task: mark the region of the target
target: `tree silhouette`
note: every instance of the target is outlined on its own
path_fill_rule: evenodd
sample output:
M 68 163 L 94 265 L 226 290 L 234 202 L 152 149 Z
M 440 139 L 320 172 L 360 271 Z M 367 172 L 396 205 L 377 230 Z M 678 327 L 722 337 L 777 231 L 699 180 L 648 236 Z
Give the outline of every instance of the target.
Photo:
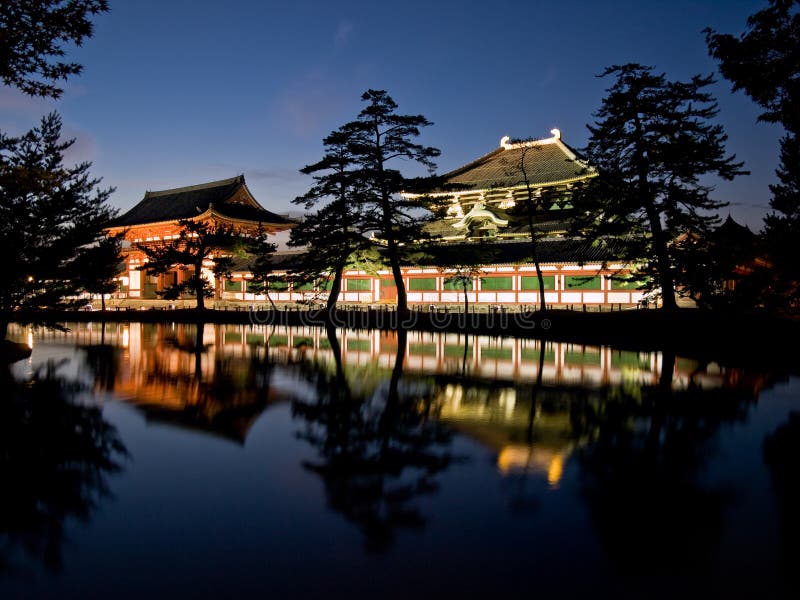
M 351 255 L 371 244 L 362 232 L 364 226 L 362 213 L 363 191 L 356 165 L 351 139 L 353 132 L 351 127 L 345 126 L 331 133 L 323 140 L 325 155 L 320 161 L 300 169 L 302 173 L 314 176 L 315 184 L 306 194 L 295 199 L 294 203 L 310 209 L 326 201 L 325 205 L 309 215 L 291 231 L 290 245 L 308 247 L 308 251 L 302 256 L 302 267 L 298 274 L 302 280 L 312 282 L 327 274 L 332 275 L 326 309 L 332 310 L 335 306 L 342 288 L 342 274 Z
M 305 429 L 298 435 L 317 449 L 320 460 L 303 463 L 305 468 L 321 477 L 326 488 L 329 506 L 359 527 L 364 534 L 366 549 L 371 552 L 384 551 L 393 543 L 396 530 L 424 528 L 425 518 L 413 503 L 414 497 L 436 491 L 434 476 L 448 467 L 453 459 L 447 450 L 437 450 L 450 444 L 450 433 L 427 414 L 431 401 L 422 393 L 405 390 L 401 384 L 407 332 L 398 331 L 398 349 L 395 364 L 386 387 L 377 394 L 364 390 L 354 393 L 348 381 L 340 356 L 341 349 L 334 329 L 329 327 L 328 334 L 336 370 L 333 374 L 323 365 L 311 365 L 306 374 L 315 384 L 318 396 L 315 402 L 293 401 L 293 414 L 305 422 Z M 383 399 L 383 406 L 376 399 L 378 395 Z
M 75 140 L 61 141 L 62 122 L 58 115 L 52 113 L 42 119 L 40 125 L 22 136 L 14 138 L 0 134 L 0 251 L 6 260 L 3 285 L 0 289 L 0 339 L 5 338 L 8 323 L 14 311 L 25 308 L 55 308 L 75 305 L 74 297 L 86 290 L 87 277 L 85 272 L 86 254 L 93 254 L 104 238 L 103 229 L 116 212 L 106 204 L 112 189 L 99 189 L 100 180 L 89 175 L 90 162 L 68 167 L 63 164 L 64 153 Z M 102 272 L 111 267 L 101 262 L 109 257 L 95 256 L 98 261 L 93 267 Z
M 368 90 L 361 97 L 368 104 L 360 113 L 356 120 L 341 128 L 351 133 L 350 144 L 365 199 L 363 207 L 364 223 L 363 234 L 374 233 L 385 245 L 385 252 L 396 284 L 398 310 L 407 311 L 407 294 L 400 267 L 405 256 L 415 242 L 424 238 L 422 215 L 427 208 L 421 197 L 402 197 L 400 192 L 418 192 L 432 187 L 429 179 L 407 177 L 394 167 L 397 161 L 416 163 L 433 172 L 435 165 L 433 161 L 441 153 L 438 149 L 422 145 L 413 141 L 430 122 L 423 115 L 400 115 L 396 113 L 397 105 L 384 90 Z
M 778 183 L 770 186 L 772 194 L 770 205 L 774 212 L 765 218 L 765 235 L 769 252 L 775 267 L 775 275 L 766 290 L 782 306 L 800 303 L 800 262 L 797 258 L 795 242 L 800 232 L 800 104 L 800 3 L 796 0 L 770 0 L 769 6 L 749 17 L 746 30 L 740 37 L 705 30 L 709 53 L 719 61 L 722 75 L 732 82 L 734 90 L 742 90 L 764 109 L 758 120 L 782 125 L 787 133 L 781 140 L 780 163 L 777 171 Z
M 3 482 L 3 492 L 0 496 L 0 557 L 0 574 L 18 574 L 25 569 L 28 560 L 40 561 L 46 568 L 58 570 L 61 563 L 61 547 L 65 541 L 65 520 L 73 518 L 87 521 L 103 499 L 109 497 L 108 476 L 121 471 L 121 462 L 127 452 L 114 427 L 105 421 L 99 408 L 73 401 L 83 391 L 80 385 L 66 380 L 56 374 L 56 364 L 37 370 L 28 380 L 16 380 L 6 371 L 2 384 L 5 392 L 0 400 L 0 478 Z
M 99 294 L 101 298 L 101 310 L 106 311 L 106 295 L 119 291 L 119 285 L 118 276 L 124 271 L 122 251 L 123 234 L 105 236 L 94 245 L 85 249 L 81 256 L 78 271 L 82 276 L 82 288 L 92 294 Z
M 137 246 L 146 256 L 148 260 L 141 269 L 150 274 L 164 274 L 177 267 L 184 269 L 191 268 L 191 274 L 182 282 L 174 282 L 159 294 L 166 299 L 176 299 L 186 291 L 191 291 L 196 299 L 198 310 L 203 310 L 205 306 L 204 300 L 214 296 L 214 286 L 203 274 L 203 266 L 206 261 L 214 261 L 211 270 L 215 277 L 230 276 L 232 261 L 230 254 L 241 241 L 230 226 L 189 219 L 183 219 L 178 222 L 181 228 L 178 238 L 157 243 L 142 243 Z
M 258 232 L 255 237 L 251 240 L 247 246 L 252 259 L 249 267 L 253 277 L 248 283 L 249 289 L 256 293 L 263 291 L 270 303 L 273 309 L 277 309 L 270 293 L 270 284 L 275 281 L 274 270 L 275 272 L 274 255 L 277 248 L 276 244 L 269 241 L 268 235 L 259 224 Z
M 89 16 L 108 11 L 108 0 L 27 0 L 0 3 L 0 36 L 2 40 L 0 51 L 0 77 L 5 85 L 16 87 L 26 94 L 33 96 L 59 98 L 64 91 L 54 83 L 80 73 L 83 66 L 73 62 L 63 62 L 58 60 L 65 55 L 64 46 L 72 44 L 79 46 L 93 34 L 93 26 Z
M 599 176 L 577 189 L 573 197 L 576 212 L 573 230 L 601 245 L 612 245 L 619 258 L 641 265 L 641 270 L 661 292 L 664 310 L 673 310 L 677 307 L 675 294 L 683 259 L 673 241 L 682 234 L 691 233 L 704 237 L 719 219 L 710 212 L 725 204 L 709 197 L 712 188 L 700 182 L 700 178 L 713 175 L 729 180 L 745 172 L 732 156 L 726 156 L 724 146 L 726 138 L 721 127 L 710 122 L 717 112 L 713 97 L 703 90 L 713 82 L 711 77 L 695 76 L 688 81 L 668 81 L 664 75 L 654 73 L 652 68 L 635 64 L 608 67 L 602 75 L 616 78 L 595 115 L 597 122 L 589 126 L 590 138 L 584 153 L 586 160 L 598 170 Z
M 793 589 L 800 589 L 800 580 L 796 567 L 800 558 L 800 513 L 797 508 L 800 504 L 800 484 L 797 477 L 798 469 L 800 469 L 800 413 L 792 412 L 787 422 L 779 427 L 774 433 L 766 438 L 763 446 L 764 460 L 770 472 L 772 480 L 772 487 L 776 497 L 780 522 L 781 556 L 781 566 L 785 577 Z
M 691 387 L 686 391 L 673 392 L 662 383 L 653 387 L 624 386 L 605 390 L 572 404 L 571 417 L 574 436 L 588 440 L 578 451 L 583 496 L 589 509 L 593 526 L 616 568 L 628 574 L 670 574 L 672 578 L 704 571 L 711 563 L 721 538 L 723 512 L 730 495 L 724 487 L 709 487 L 701 482 L 701 474 L 716 450 L 715 441 L 722 425 L 744 419 L 752 399 L 751 394 L 724 389 L 709 391 Z

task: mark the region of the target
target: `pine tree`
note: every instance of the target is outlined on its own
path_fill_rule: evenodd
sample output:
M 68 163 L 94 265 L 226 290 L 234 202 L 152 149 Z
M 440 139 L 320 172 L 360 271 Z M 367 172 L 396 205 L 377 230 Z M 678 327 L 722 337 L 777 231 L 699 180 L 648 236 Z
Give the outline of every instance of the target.
M 729 34 L 720 34 L 707 29 L 705 33 L 711 55 L 719 61 L 722 75 L 732 82 L 734 90 L 742 90 L 764 109 L 758 120 L 782 125 L 787 133 L 781 140 L 780 162 L 777 172 L 779 183 L 769 187 L 772 193 L 770 205 L 774 212 L 765 218 L 765 241 L 775 269 L 771 292 L 772 299 L 785 304 L 800 303 L 800 264 L 795 241 L 800 235 L 800 107 L 800 0 L 771 0 L 768 7 L 754 14 L 748 19 L 746 31 L 739 38 Z
M 307 193 L 295 199 L 293 203 L 303 205 L 307 210 L 326 203 L 292 229 L 289 245 L 309 248 L 302 258 L 302 266 L 298 273 L 299 279 L 303 281 L 314 281 L 325 276 L 332 276 L 326 308 L 331 311 L 335 306 L 341 290 L 342 275 L 350 256 L 372 244 L 361 232 L 364 227 L 362 209 L 364 196 L 351 146 L 352 128 L 344 127 L 328 135 L 324 140 L 325 154 L 321 161 L 300 169 L 303 174 L 313 175 L 315 183 Z
M 205 310 L 205 298 L 214 297 L 213 283 L 202 274 L 205 261 L 214 261 L 211 270 L 215 277 L 230 277 L 232 259 L 230 255 L 241 241 L 231 227 L 208 222 L 185 219 L 178 222 L 181 228 L 178 238 L 156 244 L 149 243 L 137 245 L 146 256 L 148 262 L 141 269 L 151 275 L 164 274 L 176 268 L 192 269 L 185 281 L 171 284 L 159 294 L 166 299 L 175 299 L 188 290 L 195 296 L 198 310 Z
M 397 306 L 399 311 L 407 311 L 407 295 L 402 276 L 401 265 L 408 252 L 413 249 L 414 243 L 424 238 L 422 213 L 427 210 L 423 198 L 418 196 L 413 198 L 401 196 L 401 192 L 413 192 L 430 188 L 430 182 L 424 178 L 408 177 L 394 167 L 397 161 L 417 163 L 432 173 L 435 168 L 434 159 L 441 153 L 438 149 L 422 145 L 412 141 L 420 135 L 420 129 L 433 124 L 421 115 L 400 115 L 396 113 L 397 105 L 384 90 L 368 90 L 361 97 L 368 104 L 360 113 L 356 121 L 344 126 L 352 131 L 351 148 L 365 196 L 363 207 L 364 224 L 362 234 L 373 233 L 385 244 L 384 248 L 397 288 Z
M 16 87 L 28 95 L 55 98 L 59 98 L 64 91 L 54 83 L 80 73 L 83 67 L 79 64 L 57 60 L 65 55 L 64 46 L 71 44 L 80 46 L 85 39 L 92 36 L 93 26 L 88 16 L 108 11 L 108 0 L 13 0 L 0 3 L 0 77 L 4 84 Z
M 125 234 L 118 234 L 104 237 L 94 245 L 84 249 L 79 260 L 81 264 L 79 271 L 82 278 L 82 288 L 91 294 L 99 294 L 101 298 L 101 308 L 104 312 L 106 308 L 106 295 L 119 291 L 119 275 L 123 270 L 122 242 Z
M 99 189 L 100 180 L 89 176 L 90 162 L 69 167 L 63 164 L 64 153 L 75 141 L 61 139 L 61 118 L 54 112 L 42 119 L 39 126 L 20 137 L 10 137 L 0 134 L 0 251 L 6 262 L 3 285 L 0 289 L 0 339 L 4 339 L 13 312 L 19 309 L 63 308 L 74 305 L 76 296 L 87 288 L 81 255 L 104 238 L 103 229 L 115 214 L 106 202 L 113 189 Z M 105 268 L 99 262 L 96 268 Z
M 255 237 L 251 239 L 247 247 L 247 251 L 251 258 L 249 269 L 253 276 L 249 283 L 254 292 L 259 293 L 263 290 L 273 309 L 277 308 L 270 295 L 270 285 L 275 279 L 274 270 L 275 272 L 274 255 L 277 248 L 276 244 L 269 241 L 268 235 L 259 224 L 258 232 Z
M 713 211 L 726 204 L 710 198 L 711 187 L 700 183 L 700 178 L 712 175 L 728 180 L 744 172 L 733 156 L 726 156 L 724 145 L 726 137 L 721 127 L 710 122 L 718 112 L 713 97 L 703 89 L 713 82 L 711 77 L 694 76 L 690 81 L 668 81 L 664 75 L 654 73 L 652 68 L 634 64 L 608 67 L 602 76 L 613 76 L 615 80 L 595 115 L 597 121 L 589 127 L 590 139 L 583 153 L 587 161 L 598 169 L 599 175 L 576 192 L 573 198 L 576 211 L 574 229 L 600 245 L 611 245 L 622 260 L 641 261 L 641 269 L 661 291 L 664 310 L 677 308 L 675 295 L 681 269 L 692 267 L 681 263 L 681 256 L 673 242 L 682 234 L 690 233 L 703 237 L 720 220 Z

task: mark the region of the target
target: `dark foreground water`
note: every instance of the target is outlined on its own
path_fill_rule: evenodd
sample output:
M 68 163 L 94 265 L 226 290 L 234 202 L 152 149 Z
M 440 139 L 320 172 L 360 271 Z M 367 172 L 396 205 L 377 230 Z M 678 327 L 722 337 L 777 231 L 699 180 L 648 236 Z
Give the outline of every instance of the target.
M 6 373 L 0 409 L 0 598 L 473 597 L 635 597 L 800 598 L 800 381 L 777 374 L 719 367 L 661 353 L 633 353 L 606 348 L 450 335 L 380 333 L 227 326 L 97 325 L 77 325 L 68 333 L 15 329 L 12 334 L 33 346 L 32 359 L 13 365 L 13 381 Z

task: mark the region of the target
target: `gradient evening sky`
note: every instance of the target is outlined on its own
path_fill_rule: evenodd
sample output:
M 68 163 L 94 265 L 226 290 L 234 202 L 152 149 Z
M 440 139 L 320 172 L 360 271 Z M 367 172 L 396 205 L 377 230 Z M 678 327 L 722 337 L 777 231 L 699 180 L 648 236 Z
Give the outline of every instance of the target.
M 653 65 L 673 79 L 715 72 L 701 32 L 707 25 L 720 32 L 741 33 L 748 15 L 763 7 L 766 1 L 706 0 L 574 2 L 538 1 L 447 2 L 425 1 L 274 2 L 251 0 L 111 0 L 111 12 L 95 19 L 96 35 L 68 56 L 84 65 L 84 73 L 67 84 L 65 96 L 58 102 L 33 101 L 8 88 L 0 88 L 0 130 L 14 134 L 30 127 L 53 106 L 63 114 L 67 135 L 78 138 L 69 159 L 93 161 L 93 173 L 117 189 L 111 203 L 124 211 L 140 200 L 144 192 L 205 182 L 244 173 L 251 191 L 264 206 L 279 213 L 297 209 L 290 201 L 306 190 L 311 180 L 297 170 L 321 157 L 323 136 L 359 113 L 361 92 L 369 88 L 388 90 L 404 113 L 423 114 L 435 123 L 425 131 L 424 142 L 442 149 L 438 172 L 449 171 L 496 148 L 501 137 L 548 137 L 553 126 L 561 129 L 564 141 L 576 148 L 587 143 L 587 127 L 610 82 L 594 77 L 610 64 L 632 62 Z M 714 87 L 730 148 L 753 174 L 717 186 L 715 197 L 732 202 L 724 212 L 757 229 L 765 212 L 777 162 L 780 128 L 756 123 L 757 107 L 741 93 L 731 94 L 729 82 L 722 80 Z

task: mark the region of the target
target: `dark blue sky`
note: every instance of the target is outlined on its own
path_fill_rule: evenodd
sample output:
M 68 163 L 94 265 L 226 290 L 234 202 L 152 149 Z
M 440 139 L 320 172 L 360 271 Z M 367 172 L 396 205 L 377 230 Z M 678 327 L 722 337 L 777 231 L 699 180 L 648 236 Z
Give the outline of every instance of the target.
M 586 143 L 586 127 L 610 82 L 594 77 L 608 65 L 634 61 L 655 66 L 674 79 L 717 69 L 707 54 L 701 29 L 708 26 L 723 32 L 742 32 L 747 16 L 762 7 L 765 1 L 701 0 L 590 2 L 495 1 L 478 3 L 425 1 L 275 2 L 248 0 L 111 0 L 112 12 L 96 19 L 96 36 L 69 55 L 84 64 L 84 74 L 70 82 L 63 100 L 53 103 L 27 99 L 10 89 L 0 89 L 0 130 L 14 132 L 26 129 L 54 104 L 63 115 L 68 134 L 79 139 L 70 158 L 94 161 L 93 172 L 117 188 L 112 204 L 127 210 L 148 190 L 184 186 L 244 173 L 255 196 L 268 208 L 280 212 L 295 210 L 289 201 L 305 191 L 310 181 L 297 170 L 321 157 L 321 138 L 360 111 L 360 94 L 368 88 L 387 89 L 405 113 L 422 113 L 436 124 L 425 132 L 425 141 L 442 149 L 439 171 L 453 169 L 497 147 L 500 137 L 547 137 L 553 127 L 561 128 L 564 141 L 577 148 Z M 724 79 L 715 87 L 730 147 L 753 173 L 730 184 L 720 182 L 714 196 L 730 201 L 733 216 L 759 229 L 777 164 L 779 128 L 756 123 L 757 109 L 743 94 L 732 95 Z

